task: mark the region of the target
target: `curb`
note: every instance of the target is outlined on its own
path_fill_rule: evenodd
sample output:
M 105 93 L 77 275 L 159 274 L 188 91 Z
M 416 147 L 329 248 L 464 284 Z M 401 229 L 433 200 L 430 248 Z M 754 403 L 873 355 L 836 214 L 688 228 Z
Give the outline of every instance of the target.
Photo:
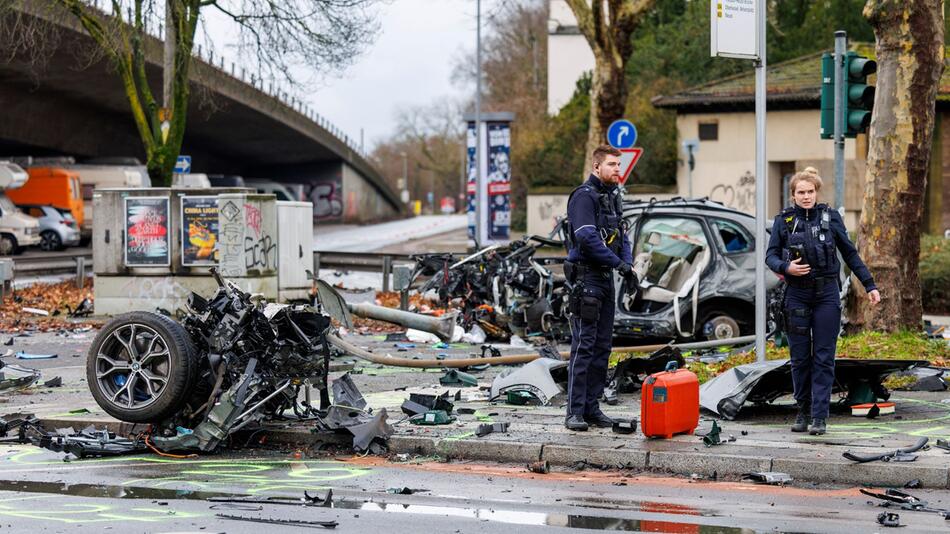
M 918 478 L 926 489 L 950 489 L 950 468 L 947 461 L 943 466 L 926 465 L 926 459 L 942 457 L 921 456 L 922 463 L 899 463 L 876 462 L 861 464 L 823 459 L 779 457 L 731 454 L 727 448 L 717 448 L 716 452 L 686 451 L 654 451 L 618 448 L 594 448 L 575 445 L 529 443 L 486 439 L 435 438 L 407 435 L 392 435 L 389 440 L 389 450 L 393 453 L 522 464 L 546 459 L 551 465 L 572 466 L 580 462 L 596 467 L 638 470 L 677 475 L 736 476 L 751 472 L 774 471 L 787 473 L 797 481 L 859 485 L 901 487 L 910 480 Z M 267 432 L 271 442 L 285 444 L 346 444 L 329 436 L 298 429 L 275 429 Z M 40 419 L 47 428 L 103 426 L 116 433 L 130 432 L 132 424 L 115 421 L 84 421 L 72 419 Z

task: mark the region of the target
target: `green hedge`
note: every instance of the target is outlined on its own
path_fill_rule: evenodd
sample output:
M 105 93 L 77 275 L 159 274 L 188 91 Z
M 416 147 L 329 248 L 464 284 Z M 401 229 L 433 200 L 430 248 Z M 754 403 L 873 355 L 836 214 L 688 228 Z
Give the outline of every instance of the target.
M 950 241 L 941 236 L 929 235 L 922 235 L 921 242 L 920 262 L 919 266 L 922 294 L 922 305 L 925 312 L 935 314 L 950 314 Z

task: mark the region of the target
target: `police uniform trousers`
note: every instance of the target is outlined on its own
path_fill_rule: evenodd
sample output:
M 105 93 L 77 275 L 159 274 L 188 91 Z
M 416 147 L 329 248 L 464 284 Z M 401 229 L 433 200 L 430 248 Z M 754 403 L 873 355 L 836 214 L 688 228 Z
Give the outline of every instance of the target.
M 608 362 L 612 347 L 613 326 L 615 311 L 615 293 L 612 274 L 606 270 L 606 274 L 599 272 L 587 272 L 583 277 L 583 302 L 580 306 L 586 306 L 586 310 L 573 313 L 571 319 L 572 340 L 568 384 L 568 415 L 592 415 L 599 410 L 598 402 L 604 390 L 608 366 Z M 596 305 L 596 318 L 593 312 Z
M 811 418 L 827 418 L 834 379 L 834 364 L 836 344 L 840 330 L 841 307 L 837 282 L 834 278 L 823 278 L 809 287 L 788 287 L 785 296 L 785 310 L 792 369 L 794 397 L 800 406 L 811 406 Z

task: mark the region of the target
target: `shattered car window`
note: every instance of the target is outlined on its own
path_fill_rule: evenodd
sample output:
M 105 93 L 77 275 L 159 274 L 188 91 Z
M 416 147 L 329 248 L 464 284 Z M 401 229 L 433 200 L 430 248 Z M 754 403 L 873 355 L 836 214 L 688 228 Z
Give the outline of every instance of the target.
M 708 245 L 707 239 L 700 222 L 694 219 L 666 217 L 650 218 L 644 223 L 639 232 L 634 254 L 637 258 L 644 253 L 649 255 L 649 266 L 646 279 L 649 283 L 665 287 L 668 281 L 683 264 L 693 262 Z
M 735 223 L 721 219 L 713 219 L 714 228 L 719 235 L 722 242 L 724 253 L 746 252 L 753 250 L 752 242 L 748 235 Z

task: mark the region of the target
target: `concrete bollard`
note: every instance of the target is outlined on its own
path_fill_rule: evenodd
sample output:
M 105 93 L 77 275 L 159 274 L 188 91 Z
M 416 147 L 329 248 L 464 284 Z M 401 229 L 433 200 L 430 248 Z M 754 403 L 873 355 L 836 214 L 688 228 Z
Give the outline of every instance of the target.
M 76 287 L 80 289 L 84 289 L 85 273 L 85 258 L 80 256 L 75 258 L 76 266 Z

